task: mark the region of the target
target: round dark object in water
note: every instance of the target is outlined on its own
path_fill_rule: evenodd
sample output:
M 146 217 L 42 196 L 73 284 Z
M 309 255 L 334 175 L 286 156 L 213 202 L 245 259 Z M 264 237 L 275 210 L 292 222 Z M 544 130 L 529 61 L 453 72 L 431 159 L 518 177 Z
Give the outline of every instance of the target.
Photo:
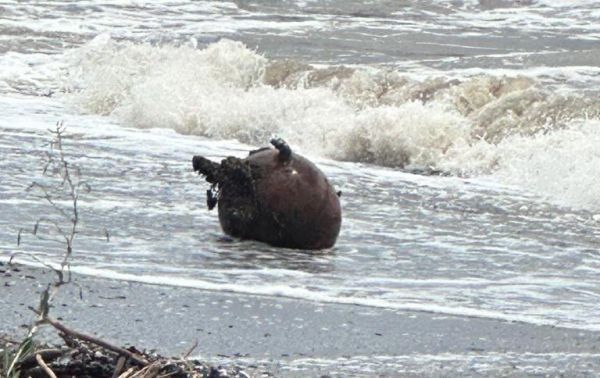
M 195 156 L 193 160 L 194 169 L 204 175 L 209 182 L 218 188 L 218 205 L 219 219 L 224 232 L 235 237 L 257 240 L 281 247 L 305 249 L 319 249 L 332 247 L 335 243 L 341 226 L 341 208 L 338 195 L 322 172 L 311 162 L 302 156 L 295 154 L 282 139 L 270 141 L 277 148 L 264 148 L 253 152 L 245 159 L 230 157 L 223 160 L 220 164 L 214 163 L 200 156 Z

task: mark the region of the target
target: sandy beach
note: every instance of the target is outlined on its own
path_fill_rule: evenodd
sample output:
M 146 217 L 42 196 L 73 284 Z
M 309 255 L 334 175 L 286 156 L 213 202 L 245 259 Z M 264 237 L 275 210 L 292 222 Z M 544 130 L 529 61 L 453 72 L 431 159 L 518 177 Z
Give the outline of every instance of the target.
M 315 303 L 301 300 L 213 292 L 187 288 L 165 287 L 82 276 L 74 276 L 74 282 L 81 286 L 83 299 L 79 299 L 79 289 L 75 284 L 63 287 L 51 310 L 51 315 L 74 328 L 120 344 L 152 349 L 167 355 L 181 355 L 198 339 L 194 357 L 217 364 L 236 364 L 259 376 L 264 372 L 280 376 L 319 376 L 323 375 L 444 376 L 474 375 L 531 376 L 542 366 L 548 375 L 592 376 L 600 370 L 600 332 L 594 332 L 466 317 L 441 316 L 427 313 L 396 311 L 357 306 Z M 0 332 L 17 337 L 33 319 L 33 313 L 26 308 L 36 303 L 43 283 L 53 278 L 51 272 L 19 265 L 16 271 L 6 265 L 1 266 L 0 281 L 3 294 L 0 298 Z M 54 330 L 45 328 L 42 333 L 51 341 Z M 494 364 L 488 366 L 484 361 L 494 359 Z
M 72 263 L 74 283 L 61 288 L 49 315 L 72 328 L 121 345 L 156 351 L 164 357 L 180 356 L 198 342 L 192 354 L 207 375 L 221 364 L 232 375 L 299 377 L 341 376 L 462 377 L 597 377 L 600 373 L 600 0 L 555 1 L 551 0 L 307 0 L 85 1 L 0 1 L 0 321 L 0 334 L 19 341 L 32 323 L 40 294 L 55 277 L 37 266 Z M 275 138 L 284 139 L 293 152 L 314 162 L 336 191 L 341 191 L 342 228 L 333 247 L 313 253 L 224 236 L 218 211 L 227 202 L 226 187 L 210 185 L 194 171 L 193 156 L 201 156 L 216 164 L 230 157 L 243 159 Z M 113 347 L 107 375 L 119 375 L 125 350 Z M 95 346 L 80 354 L 80 345 L 70 344 L 80 362 L 97 361 Z M 53 329 L 44 326 L 35 342 L 62 342 Z M 289 203 L 305 194 L 284 194 L 271 184 L 278 202 Z M 155 364 L 148 353 L 132 375 Z M 16 252 L 20 268 L 8 267 L 5 262 Z M 280 211 L 272 211 L 275 222 L 268 228 L 280 228 Z M 7 363 L 0 352 L 8 376 L 18 364 Z M 308 239 L 304 231 L 293 231 L 291 238 Z M 61 370 L 67 376 L 88 374 L 73 370 Z M 174 364 L 155 374 L 170 374 Z

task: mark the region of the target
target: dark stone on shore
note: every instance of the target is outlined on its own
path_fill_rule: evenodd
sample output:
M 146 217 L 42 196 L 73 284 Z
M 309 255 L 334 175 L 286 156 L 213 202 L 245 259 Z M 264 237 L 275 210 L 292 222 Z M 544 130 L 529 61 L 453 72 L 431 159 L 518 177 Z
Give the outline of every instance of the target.
M 228 157 L 219 164 L 200 156 L 194 156 L 193 161 L 194 170 L 205 176 L 206 180 L 213 185 L 207 193 L 207 206 L 211 209 L 218 203 L 219 221 L 225 233 L 238 238 L 257 240 L 281 247 L 304 249 L 320 249 L 332 247 L 335 243 L 341 226 L 341 208 L 337 193 L 322 172 L 309 160 L 293 152 L 282 139 L 270 141 L 276 148 L 264 148 L 251 152 L 247 158 L 243 159 Z

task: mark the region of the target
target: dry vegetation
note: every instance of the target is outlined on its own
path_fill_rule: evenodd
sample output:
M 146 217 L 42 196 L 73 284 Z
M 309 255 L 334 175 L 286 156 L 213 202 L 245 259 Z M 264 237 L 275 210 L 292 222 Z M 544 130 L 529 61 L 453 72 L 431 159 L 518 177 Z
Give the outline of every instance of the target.
M 51 206 L 52 212 L 37 219 L 31 230 L 21 229 L 17 236 L 17 243 L 21 244 L 28 235 L 40 240 L 58 243 L 65 248 L 59 265 L 50 264 L 31 255 L 26 255 L 55 273 L 55 279 L 42 290 L 38 307 L 28 307 L 37 317 L 29 326 L 26 337 L 20 342 L 7 337 L 0 337 L 0 376 L 9 378 L 28 377 L 97 377 L 130 378 L 181 377 L 220 377 L 227 376 L 248 377 L 246 373 L 238 369 L 232 370 L 211 367 L 206 364 L 188 359 L 196 344 L 185 354 L 176 358 L 167 358 L 154 354 L 142 352 L 132 347 L 125 349 L 99 338 L 73 330 L 49 315 L 53 300 L 62 286 L 74 283 L 71 276 L 70 265 L 74 250 L 74 241 L 80 232 L 80 219 L 78 205 L 80 195 L 88 193 L 93 189 L 82 179 L 80 169 L 67 161 L 63 147 L 65 128 L 61 122 L 51 132 L 52 140 L 43 165 L 43 182 L 33 182 L 27 190 Z M 64 342 L 57 346 L 44 346 L 35 340 L 39 327 L 52 326 Z M 13 265 L 20 252 L 11 257 L 8 265 Z M 108 230 L 102 230 L 101 235 L 109 241 Z M 80 296 L 84 295 L 80 287 Z

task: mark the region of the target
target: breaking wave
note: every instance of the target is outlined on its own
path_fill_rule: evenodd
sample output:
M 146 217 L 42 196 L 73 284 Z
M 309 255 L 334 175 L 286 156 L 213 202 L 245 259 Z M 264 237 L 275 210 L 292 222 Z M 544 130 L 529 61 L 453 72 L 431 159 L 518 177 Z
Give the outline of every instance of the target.
M 126 125 L 142 128 L 167 127 L 182 133 L 222 139 L 236 139 L 247 144 L 262 145 L 273 135 L 281 136 L 304 152 L 342 160 L 411 169 L 443 171 L 454 175 L 492 175 L 555 199 L 559 197 L 570 206 L 589 206 L 598 197 L 596 177 L 600 177 L 600 100 L 569 94 L 560 94 L 545 87 L 533 76 L 496 76 L 487 74 L 450 78 L 442 74 L 421 79 L 387 68 L 363 67 L 317 67 L 293 60 L 269 60 L 238 42 L 224 39 L 199 50 L 193 46 L 157 46 L 116 41 L 103 34 L 84 47 L 69 52 L 65 79 L 69 99 L 80 111 L 117 117 Z

